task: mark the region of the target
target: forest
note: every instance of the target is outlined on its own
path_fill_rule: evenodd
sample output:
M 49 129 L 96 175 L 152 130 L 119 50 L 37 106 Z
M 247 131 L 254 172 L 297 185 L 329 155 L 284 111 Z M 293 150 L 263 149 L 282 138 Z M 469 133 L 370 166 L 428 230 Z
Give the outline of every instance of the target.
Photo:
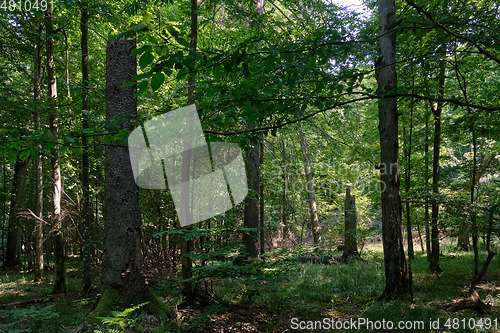
M 152 0 L 2 0 L 0 12 L 0 332 L 500 332 L 500 209 L 500 2 L 489 0 Z

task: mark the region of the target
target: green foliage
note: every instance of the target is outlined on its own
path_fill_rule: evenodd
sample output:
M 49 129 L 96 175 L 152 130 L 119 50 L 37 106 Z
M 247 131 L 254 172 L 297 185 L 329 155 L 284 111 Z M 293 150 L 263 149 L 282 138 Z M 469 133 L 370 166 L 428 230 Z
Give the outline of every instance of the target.
M 110 328 L 114 328 L 118 326 L 124 333 L 126 328 L 131 328 L 136 329 L 140 327 L 136 320 L 138 319 L 133 315 L 137 314 L 134 312 L 150 302 L 146 302 L 130 308 L 128 308 L 120 312 L 118 311 L 113 311 L 111 317 L 98 317 L 102 322 L 102 323 L 106 325 Z
M 379 152 L 377 120 L 377 86 L 372 69 L 376 58 L 377 22 L 375 16 L 361 16 L 326 2 L 294 0 L 267 2 L 263 16 L 256 13 L 254 1 L 205 1 L 198 9 L 198 47 L 193 51 L 190 42 L 190 5 L 188 1 L 124 1 L 118 6 L 92 0 L 81 2 L 70 0 L 57 3 L 53 18 L 58 32 L 51 37 L 36 29 L 44 13 L 2 12 L 0 19 L 1 44 L 0 73 L 0 132 L 2 239 L 5 245 L 14 165 L 18 159 L 31 161 L 41 153 L 43 163 L 44 201 L 49 203 L 50 155 L 60 144 L 64 195 L 65 236 L 79 245 L 82 198 L 81 161 L 83 135 L 89 139 L 93 247 L 100 250 L 103 237 L 104 147 L 110 144 L 126 144 L 128 130 L 119 130 L 115 123 L 105 121 L 105 39 L 136 36 L 138 73 L 126 86 L 137 86 L 139 117 L 132 126 L 187 103 L 187 80 L 194 80 L 199 114 L 209 141 L 229 140 L 247 147 L 248 137 L 263 137 L 264 153 L 261 175 L 264 197 L 266 247 L 305 244 L 270 251 L 257 260 L 246 260 L 240 235 L 257 231 L 242 226 L 243 205 L 189 229 L 179 228 L 173 201 L 168 192 L 140 190 L 147 268 L 173 274 L 170 284 L 159 288 L 171 307 L 180 307 L 184 299 L 178 293 L 179 248 L 183 240 L 193 241 L 193 282 L 199 289 L 207 285 L 207 295 L 222 303 L 207 307 L 201 316 L 184 315 L 187 328 L 201 331 L 213 317 L 226 312 L 225 304 L 260 304 L 273 315 L 289 311 L 312 319 L 326 314 L 347 316 L 366 315 L 371 318 L 427 318 L 444 314 L 438 305 L 444 300 L 465 295 L 461 292 L 473 276 L 472 254 L 454 251 L 454 244 L 444 243 L 440 280 L 428 275 L 426 257 L 418 253 L 413 263 L 416 307 L 411 309 L 405 303 L 372 301 L 383 289 L 382 254 L 367 244 L 361 256 L 366 260 L 349 265 L 320 265 L 300 263 L 302 255 L 341 255 L 331 250 L 342 242 L 345 187 L 349 186 L 356 197 L 358 216 L 358 239 L 361 250 L 367 240 L 377 241 L 381 231 Z M 409 126 L 413 126 L 411 162 L 400 152 L 401 177 L 411 171 L 410 187 L 402 199 L 409 200 L 413 226 L 424 228 L 425 202 L 440 202 L 440 228 L 455 238 L 461 225 L 470 233 L 472 217 L 475 213 L 479 235 L 486 232 L 489 208 L 500 199 L 500 123 L 498 99 L 500 88 L 498 3 L 493 1 L 437 1 L 418 2 L 419 9 L 406 2 L 398 2 L 398 85 L 400 121 L 400 147 L 407 152 L 410 147 Z M 1 311 L 0 330 L 47 331 L 77 326 L 93 304 L 86 303 L 80 307 L 64 304 Z M 46 82 L 41 83 L 41 99 L 33 100 L 33 46 L 40 44 L 42 52 L 47 38 L 55 39 L 59 105 L 59 139 L 52 136 L 47 125 L 49 121 Z M 319 247 L 307 247 L 311 240 L 303 163 L 295 121 L 309 117 L 300 123 L 307 139 L 323 240 Z M 433 121 L 432 112 L 438 92 L 436 76 L 441 62 L 445 62 L 445 82 L 439 195 L 431 193 Z M 89 113 L 83 115 L 79 15 L 84 4 L 89 12 Z M 2 277 L 1 302 L 8 303 L 27 299 L 30 293 L 46 296 L 51 289 L 45 284 L 32 285 L 28 278 Z M 134 329 L 140 321 L 134 309 L 108 318 L 110 325 Z M 30 163 L 27 194 L 22 208 L 34 210 L 34 169 Z M 100 305 L 110 311 L 124 309 L 120 295 L 110 291 Z M 29 252 L 34 223 L 27 219 L 22 231 L 23 244 Z M 249 124 L 265 128 L 259 132 L 224 136 L 213 133 L 246 131 Z M 486 273 L 491 284 L 498 275 L 498 255 Z M 498 304 L 498 293 L 481 291 L 482 298 Z M 34 131 L 33 112 L 41 114 L 42 129 Z M 162 311 L 163 300 L 155 298 L 144 308 L 152 306 Z M 164 330 L 181 330 L 176 323 L 164 323 Z M 473 155 L 472 134 L 477 136 L 477 153 Z M 475 163 L 480 177 L 471 181 Z M 82 129 L 82 117 L 88 118 L 88 128 Z M 484 246 L 480 240 L 480 259 L 484 259 Z M 79 282 L 72 278 L 73 290 L 79 289 Z M 368 6 L 375 11 L 376 1 L 368 1 Z M 471 201 L 471 183 L 475 191 Z M 78 277 L 72 268 L 67 271 Z
M 27 329 L 11 328 L 17 326 L 27 320 L 32 327 L 39 327 L 44 324 L 50 323 L 50 322 L 59 318 L 61 316 L 54 309 L 55 305 L 50 305 L 38 308 L 34 306 L 28 308 L 22 309 L 0 310 L 0 317 L 4 318 L 4 321 L 0 325 L 0 330 L 4 331 L 3 330 L 11 332 L 24 332 L 28 331 Z

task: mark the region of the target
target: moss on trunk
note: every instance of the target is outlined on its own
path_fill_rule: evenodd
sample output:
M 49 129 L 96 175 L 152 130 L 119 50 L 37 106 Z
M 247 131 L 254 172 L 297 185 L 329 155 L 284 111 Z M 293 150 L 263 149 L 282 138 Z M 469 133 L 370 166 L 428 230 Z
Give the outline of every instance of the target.
M 111 315 L 112 311 L 121 311 L 139 304 L 135 304 L 129 300 L 125 293 L 115 288 L 107 288 L 104 292 L 96 307 L 92 312 L 91 315 L 97 317 L 103 317 Z M 161 317 L 172 317 L 174 313 L 173 309 L 169 308 L 161 299 L 152 292 L 148 290 L 147 294 L 143 298 L 144 302 L 148 302 L 145 306 L 140 309 L 140 311 L 153 315 Z

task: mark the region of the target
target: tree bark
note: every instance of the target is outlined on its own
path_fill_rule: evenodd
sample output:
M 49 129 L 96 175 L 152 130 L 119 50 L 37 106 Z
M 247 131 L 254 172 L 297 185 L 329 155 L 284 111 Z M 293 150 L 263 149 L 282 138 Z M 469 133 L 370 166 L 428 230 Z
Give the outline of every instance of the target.
M 405 174 L 405 191 L 407 196 L 410 190 L 411 184 L 411 164 L 412 144 L 413 122 L 413 105 L 414 101 L 412 99 L 411 103 L 412 103 L 410 111 L 409 135 L 405 151 L 405 153 L 407 160 L 407 166 Z M 410 202 L 407 198 L 405 205 L 407 235 L 408 253 L 408 258 L 410 262 L 414 257 L 413 237 L 412 232 L 411 221 Z M 412 85 L 412 91 L 414 86 Z
M 381 95 L 378 103 L 379 117 L 379 128 L 381 152 L 381 163 L 380 167 L 382 190 L 381 196 L 382 204 L 382 224 L 385 272 L 385 284 L 384 297 L 390 299 L 402 296 L 409 292 L 409 282 L 406 262 L 402 240 L 401 227 L 401 205 L 398 151 L 398 114 L 396 98 L 387 98 L 386 95 L 397 88 L 396 63 L 396 52 L 395 48 L 396 36 L 395 30 L 396 21 L 394 0 L 379 0 L 378 4 L 379 14 L 379 31 L 378 46 L 379 58 L 376 62 L 376 77 L 378 85 L 378 90 Z
M 41 151 L 41 145 L 37 145 L 37 153 L 35 159 L 35 208 L 34 213 L 39 219 L 35 219 L 34 236 L 35 251 L 34 270 L 34 281 L 36 282 L 41 281 L 43 269 L 43 226 L 42 218 L 43 210 L 43 167 Z M 34 28 L 36 36 L 33 51 L 33 95 L 35 103 L 34 121 L 35 125 L 35 131 L 38 132 L 41 128 L 41 120 L 40 113 L 37 108 L 41 93 L 40 85 L 41 79 L 41 64 L 42 58 L 41 51 L 42 45 L 41 36 L 43 25 L 35 16 L 34 21 Z M 37 27 L 39 31 L 35 31 Z
M 253 137 L 247 141 L 250 148 L 247 154 L 247 160 L 246 169 L 248 181 L 248 194 L 245 199 L 244 214 L 244 227 L 255 230 L 256 231 L 244 231 L 242 238 L 244 243 L 248 258 L 257 258 L 259 250 L 257 245 L 258 237 L 257 230 L 259 226 L 259 210 L 260 176 L 260 146 L 262 143 L 262 139 Z M 254 0 L 258 15 L 263 15 L 263 0 Z M 249 122 L 246 126 L 250 129 L 255 128 L 255 124 Z
M 474 257 L 474 276 L 477 277 L 478 275 L 479 260 L 478 245 L 478 230 L 476 208 L 474 207 L 475 197 L 475 183 L 477 168 L 477 142 L 476 131 L 474 125 L 474 121 L 472 120 L 471 132 L 472 131 L 473 157 L 473 163 L 471 175 L 470 194 L 471 216 L 472 237 Z
M 18 214 L 22 206 L 24 195 L 27 176 L 28 164 L 28 159 L 23 161 L 18 158 L 14 166 L 14 172 L 11 195 L 11 203 L 9 213 L 9 220 L 7 232 L 7 242 L 5 259 L 4 263 L 4 267 L 9 268 L 21 267 L 21 232 L 22 228 L 19 215 Z
M 244 227 L 256 230 L 254 231 L 245 231 L 243 234 L 243 240 L 248 257 L 252 258 L 256 258 L 258 254 L 257 240 L 258 236 L 255 232 L 259 226 L 259 205 L 260 171 L 260 149 L 261 139 L 248 139 L 250 148 L 247 155 L 247 161 L 246 168 L 248 180 L 248 185 L 249 193 L 245 199 L 244 218 Z M 253 128 L 253 126 L 249 124 L 249 128 Z
M 430 106 L 434 116 L 434 121 L 435 125 L 434 130 L 433 155 L 433 191 L 434 199 L 432 200 L 431 225 L 431 250 L 429 271 L 438 273 L 442 271 L 442 269 L 439 264 L 439 257 L 440 253 L 439 246 L 439 227 L 438 223 L 439 213 L 439 204 L 437 196 L 439 195 L 439 173 L 441 133 L 441 116 L 443 104 L 440 100 L 435 109 L 431 102 Z M 445 72 L 445 64 L 443 60 L 440 66 L 438 89 L 438 98 L 442 99 L 444 96 Z
M 83 230 L 82 235 L 82 272 L 83 292 L 88 295 L 92 287 L 91 272 L 91 261 L 92 245 L 91 232 L 92 212 L 90 202 L 90 172 L 88 139 L 86 133 L 86 129 L 88 129 L 88 117 L 89 113 L 88 96 L 88 82 L 89 78 L 88 67 L 88 62 L 89 58 L 88 51 L 88 19 L 87 2 L 83 1 L 81 5 L 81 20 L 80 24 L 81 34 L 81 47 L 82 57 L 81 61 L 82 79 L 82 130 L 83 128 L 82 143 L 83 148 L 82 155 L 82 180 L 83 202 L 81 216 Z
M 261 255 L 265 253 L 265 223 L 264 196 L 264 185 L 261 177 L 261 180 L 259 190 L 259 219 L 260 235 L 259 240 L 260 238 L 260 253 Z M 264 144 L 265 143 L 261 142 L 260 149 L 260 159 L 259 164 L 262 165 L 264 160 Z
M 62 228 L 61 211 L 61 200 L 62 186 L 60 168 L 60 155 L 59 146 L 56 142 L 51 157 L 52 179 L 52 221 L 54 248 L 55 276 L 53 290 L 53 294 L 66 293 L 65 261 L 64 254 L 64 237 Z M 56 74 L 54 46 L 54 35 L 55 33 L 52 18 L 52 11 L 46 11 L 45 25 L 47 37 L 46 46 L 47 71 L 48 87 L 48 95 L 50 107 L 49 115 L 50 129 L 53 141 L 57 142 L 58 138 L 58 100 Z
M 357 238 L 356 234 L 357 228 L 357 213 L 355 200 L 355 196 L 350 193 L 351 188 L 347 186 L 345 197 L 345 203 L 344 207 L 345 211 L 345 229 L 344 239 L 343 254 L 342 258 L 345 262 L 352 258 L 359 256 L 357 245 Z
M 142 271 L 141 226 L 142 225 L 139 202 L 139 190 L 134 180 L 128 149 L 125 142 L 116 142 L 106 146 L 105 157 L 104 245 L 102 263 L 101 284 L 105 294 L 109 289 L 117 290 L 124 295 L 129 303 L 137 304 L 148 300 L 149 292 Z M 136 58 L 131 55 L 132 50 L 137 46 L 135 40 L 122 39 L 109 41 L 106 50 L 106 119 L 108 123 L 123 129 L 132 130 L 132 124 L 137 118 L 137 101 L 133 96 L 136 91 L 136 86 L 122 87 L 126 83 L 137 73 L 136 66 Z M 104 294 L 97 309 L 100 314 L 108 309 L 102 309 Z
M 302 152 L 304 160 L 304 164 L 306 180 L 306 186 L 308 198 L 309 211 L 310 219 L 310 224 L 313 236 L 313 240 L 314 244 L 318 244 L 320 240 L 320 233 L 319 220 L 317 210 L 317 204 L 315 198 L 313 175 L 312 168 L 309 160 L 307 143 L 301 126 L 299 130 L 299 138 Z
M 190 32 L 190 44 L 191 48 L 189 54 L 192 59 L 192 69 L 193 73 L 188 76 L 188 105 L 194 104 L 195 100 L 196 86 L 195 88 L 196 80 L 195 72 L 196 64 L 195 55 L 197 47 L 198 29 L 198 5 L 197 0 L 191 0 Z M 187 302 L 190 303 L 194 301 L 194 289 L 193 282 L 189 280 L 192 278 L 192 260 L 189 255 L 193 246 L 193 240 L 188 240 L 184 238 L 181 245 L 181 264 L 182 268 L 181 271 L 183 280 L 182 289 L 183 294 Z M 189 168 L 182 168 L 182 170 L 189 170 Z M 185 179 L 189 179 L 189 175 L 186 175 Z M 189 227 L 185 230 L 192 230 Z M 189 160 L 185 162 L 189 164 Z
M 431 251 L 431 242 L 429 216 L 429 200 L 427 195 L 425 199 L 424 212 L 425 233 L 426 237 L 426 254 L 427 252 L 426 258 L 428 262 L 430 261 Z M 424 174 L 425 180 L 425 188 L 428 192 L 429 184 L 429 138 L 428 134 L 429 126 L 428 127 L 429 121 L 428 116 L 426 113 L 425 126 L 425 143 L 424 152 L 425 170 Z
M 282 197 L 280 209 L 280 215 L 281 221 L 283 238 L 288 235 L 289 229 L 288 217 L 289 213 L 288 206 L 289 208 L 287 193 L 288 195 L 288 185 L 290 179 L 288 169 L 288 160 L 286 150 L 286 146 L 284 136 L 281 132 L 281 144 L 282 148 L 281 152 L 282 154 L 282 162 L 283 168 L 282 166 L 283 177 L 282 175 L 283 180 Z M 302 237 L 301 240 L 302 243 Z

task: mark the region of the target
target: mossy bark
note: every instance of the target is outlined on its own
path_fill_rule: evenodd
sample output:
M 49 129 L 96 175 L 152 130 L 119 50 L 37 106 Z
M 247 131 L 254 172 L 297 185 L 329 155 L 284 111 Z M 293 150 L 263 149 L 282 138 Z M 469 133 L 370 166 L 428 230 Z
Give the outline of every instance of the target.
M 104 292 L 97 306 L 92 313 L 93 316 L 98 317 L 102 317 L 109 316 L 114 311 L 122 311 L 135 305 L 135 302 L 131 303 L 123 292 L 114 288 L 107 288 Z M 161 299 L 149 290 L 144 296 L 144 299 L 147 304 L 141 308 L 141 311 L 160 317 L 169 316 L 173 316 L 173 309 L 169 309 Z

